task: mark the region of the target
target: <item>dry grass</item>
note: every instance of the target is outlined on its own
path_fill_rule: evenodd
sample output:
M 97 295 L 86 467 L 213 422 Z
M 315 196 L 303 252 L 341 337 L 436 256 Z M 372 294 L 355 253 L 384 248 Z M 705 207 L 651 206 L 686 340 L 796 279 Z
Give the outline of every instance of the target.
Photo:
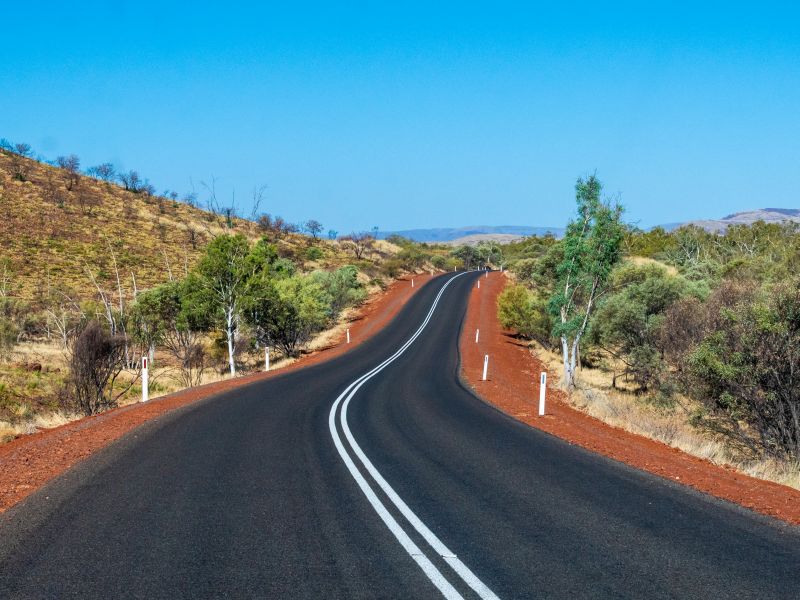
M 60 426 L 82 417 L 77 414 L 70 414 L 59 411 L 53 412 L 39 413 L 30 418 L 17 422 L 0 421 L 0 443 L 6 442 L 19 436 L 34 433 L 39 430 L 52 428 Z
M 667 263 L 650 258 L 637 256 L 630 256 L 625 259 L 626 261 L 638 266 L 655 264 L 665 269 L 670 275 L 675 276 L 679 274 L 678 270 L 675 266 L 667 264 Z
M 29 171 L 26 181 L 19 181 L 12 174 L 12 156 L 0 151 L 0 249 L 0 260 L 7 261 L 12 278 L 12 295 L 38 304 L 54 290 L 61 290 L 78 301 L 97 300 L 97 292 L 86 271 L 91 272 L 101 287 L 115 297 L 117 288 L 112 253 L 120 273 L 124 295 L 129 302 L 133 297 L 133 277 L 140 291 L 170 280 L 169 272 L 177 278 L 194 266 L 209 241 L 222 233 L 241 233 L 252 241 L 264 235 L 255 222 L 235 217 L 228 228 L 225 218 L 185 203 L 128 192 L 116 185 L 81 176 L 79 185 L 71 191 L 66 190 L 62 171 L 48 165 L 25 159 Z M 312 243 L 304 235 L 288 234 L 276 242 L 280 254 L 293 259 L 302 269 L 317 268 L 331 269 L 355 262 L 363 269 L 377 271 L 384 257 L 396 254 L 401 249 L 385 241 L 376 241 L 374 249 L 359 261 L 338 241 L 320 239 L 313 243 L 323 252 L 323 259 L 308 261 L 305 254 Z M 194 247 L 188 233 L 195 231 Z
M 37 362 L 47 366 L 52 369 L 67 368 L 66 355 L 62 345 L 54 339 L 51 341 L 44 340 L 30 341 L 24 341 L 18 344 L 14 349 L 12 359 L 24 362 Z
M 691 426 L 687 417 L 693 406 L 692 400 L 683 398 L 673 407 L 660 406 L 632 393 L 623 382 L 617 384 L 621 389 L 615 389 L 611 387 L 612 375 L 602 370 L 582 368 L 578 374 L 578 386 L 571 396 L 570 401 L 573 406 L 597 419 L 630 432 L 660 441 L 694 456 L 706 459 L 715 464 L 729 466 L 744 474 L 800 489 L 800 464 L 765 458 L 757 460 L 747 459 L 737 454 L 722 441 L 713 438 Z M 547 365 L 548 371 L 560 380 L 562 361 L 559 355 L 537 346 L 534 352 L 539 359 Z

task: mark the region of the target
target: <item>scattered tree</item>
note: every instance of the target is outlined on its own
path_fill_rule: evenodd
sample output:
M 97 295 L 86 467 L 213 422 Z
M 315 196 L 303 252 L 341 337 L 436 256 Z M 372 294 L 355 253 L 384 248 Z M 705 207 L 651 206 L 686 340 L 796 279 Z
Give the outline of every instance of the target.
M 228 351 L 229 369 L 232 376 L 236 375 L 235 354 L 236 336 L 241 318 L 241 312 L 249 276 L 251 275 L 248 265 L 249 244 L 243 234 L 219 236 L 209 244 L 197 267 L 199 282 L 206 295 L 208 304 L 212 307 L 225 333 Z
M 119 173 L 117 176 L 119 180 L 122 184 L 125 190 L 135 193 L 141 192 L 144 184 L 137 171 L 131 170 L 126 173 Z
M 176 361 L 178 365 L 179 381 L 186 387 L 198 385 L 207 366 L 205 349 L 201 339 L 211 326 L 208 307 L 204 304 L 202 294 L 198 294 L 199 284 L 195 277 L 191 276 L 181 282 L 171 282 L 140 294 L 133 309 L 132 318 L 135 325 L 135 335 L 150 351 L 151 356 L 156 345 L 162 345 Z
M 305 231 L 310 235 L 311 235 L 313 240 L 316 241 L 323 230 L 322 224 L 316 220 L 312 219 L 305 222 L 304 227 Z
M 564 370 L 563 383 L 568 390 L 574 389 L 578 354 L 581 341 L 598 300 L 607 290 L 608 280 L 612 269 L 620 259 L 621 245 L 626 228 L 621 221 L 622 209 L 621 205 L 603 202 L 600 198 L 602 185 L 593 174 L 587 180 L 579 179 L 576 185 L 576 197 L 578 218 L 568 224 L 562 244 L 564 252 L 563 260 L 557 267 L 557 288 L 549 303 L 551 312 L 558 320 L 554 333 L 561 340 Z
M 452 256 L 462 261 L 463 267 L 466 270 L 470 270 L 479 266 L 481 256 L 475 247 L 468 245 L 463 245 L 450 252 Z
M 13 178 L 23 182 L 28 181 L 28 178 L 30 170 L 30 162 L 26 159 L 29 159 L 31 154 L 31 146 L 25 143 L 18 143 L 13 145 L 13 149 L 11 151 L 11 167 Z
M 68 191 L 72 191 L 73 188 L 77 186 L 80 181 L 80 161 L 77 155 L 71 153 L 70 155 L 57 157 L 56 162 L 57 166 L 64 171 L 65 179 L 65 186 Z
M 20 156 L 30 158 L 32 154 L 32 150 L 30 145 L 26 143 L 18 143 L 13 146 L 15 154 Z
M 116 175 L 115 166 L 111 163 L 103 163 L 94 167 L 90 167 L 86 173 L 95 178 L 106 182 L 110 182 L 114 180 Z
M 257 223 L 262 233 L 272 241 L 278 241 L 290 234 L 297 232 L 297 228 L 294 224 L 289 223 L 279 216 L 274 217 L 268 214 L 264 214 L 259 217 Z
M 374 237 L 368 233 L 364 232 L 360 233 L 354 233 L 340 239 L 340 243 L 346 248 L 353 253 L 354 257 L 358 260 L 362 259 L 367 251 L 371 250 L 374 244 Z

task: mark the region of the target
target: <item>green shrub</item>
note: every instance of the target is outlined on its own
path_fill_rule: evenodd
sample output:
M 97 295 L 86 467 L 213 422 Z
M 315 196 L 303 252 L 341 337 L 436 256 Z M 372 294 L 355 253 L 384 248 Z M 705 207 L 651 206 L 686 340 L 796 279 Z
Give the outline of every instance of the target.
M 612 289 L 616 290 L 598 309 L 593 319 L 589 339 L 624 364 L 626 373 L 631 375 L 642 391 L 658 385 L 665 369 L 662 357 L 664 353 L 661 332 L 665 311 L 687 293 L 688 286 L 683 278 L 669 274 L 665 268 L 657 264 L 636 265 L 628 263 L 616 268 L 611 277 Z
M 513 329 L 521 335 L 536 340 L 545 345 L 551 345 L 551 337 L 552 323 L 547 311 L 547 303 L 522 285 L 512 285 L 504 290 L 498 298 L 498 318 L 502 326 L 508 329 Z
M 321 248 L 317 246 L 312 246 L 306 249 L 305 255 L 307 260 L 311 261 L 315 261 L 319 260 L 323 258 L 324 254 Z
M 709 312 L 707 322 L 714 326 L 689 356 L 690 388 L 694 397 L 704 404 L 706 411 L 694 421 L 715 433 L 724 435 L 737 444 L 758 454 L 765 452 L 777 458 L 800 460 L 800 381 L 797 374 L 800 369 L 800 279 L 795 278 L 787 282 L 742 294 L 737 298 L 726 289 L 718 290 L 707 304 Z
M 383 264 L 383 271 L 386 276 L 391 278 L 395 278 L 399 276 L 402 269 L 401 261 L 395 258 L 386 260 Z
M 331 312 L 335 317 L 343 308 L 360 304 L 366 297 L 366 291 L 358 280 L 358 270 L 353 266 L 346 266 L 332 272 L 322 271 L 316 271 L 311 275 L 327 295 L 329 299 Z
M 446 257 L 440 255 L 436 255 L 431 258 L 431 263 L 436 269 L 441 270 L 445 270 L 447 266 L 448 262 Z
M 309 341 L 314 333 L 324 328 L 332 316 L 332 299 L 320 283 L 319 278 L 312 275 L 301 275 L 277 281 L 275 287 L 278 300 L 268 316 L 267 326 L 270 339 L 277 345 L 286 356 L 296 356 L 303 345 Z

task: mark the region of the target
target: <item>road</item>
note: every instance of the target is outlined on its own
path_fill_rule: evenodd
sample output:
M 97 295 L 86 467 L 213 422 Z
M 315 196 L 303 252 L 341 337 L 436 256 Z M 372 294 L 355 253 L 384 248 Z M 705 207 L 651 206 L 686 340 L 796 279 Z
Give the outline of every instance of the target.
M 800 533 L 792 528 L 572 446 L 511 419 L 476 398 L 458 379 L 458 338 L 475 273 L 441 275 L 419 291 L 386 329 L 338 359 L 219 395 L 147 424 L 75 467 L 0 517 L 0 597 L 5 598 L 545 598 L 800 598 Z

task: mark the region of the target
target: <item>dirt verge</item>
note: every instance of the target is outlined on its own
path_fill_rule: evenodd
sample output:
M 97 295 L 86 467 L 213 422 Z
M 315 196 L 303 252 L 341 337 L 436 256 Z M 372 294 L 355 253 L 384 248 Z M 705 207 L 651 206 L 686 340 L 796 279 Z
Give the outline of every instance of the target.
M 460 342 L 463 377 L 480 397 L 516 419 L 577 445 L 656 475 L 684 484 L 715 497 L 734 502 L 757 512 L 777 518 L 795 525 L 800 525 L 800 491 L 774 483 L 751 477 L 688 454 L 664 444 L 606 424 L 569 406 L 560 390 L 548 387 L 546 416 L 537 416 L 539 374 L 547 369 L 532 355 L 525 343 L 501 327 L 497 318 L 496 300 L 507 280 L 502 274 L 495 272 L 481 279 L 481 288 L 474 287 L 470 295 L 468 311 Z M 488 381 L 480 381 L 484 354 L 490 355 Z M 480 329 L 479 343 L 475 343 L 475 330 Z
M 398 280 L 385 291 L 367 302 L 350 323 L 351 341 L 349 345 L 344 342 L 345 331 L 341 332 L 329 345 L 303 357 L 283 368 L 266 373 L 260 373 L 212 383 L 194 388 L 187 389 L 155 399 L 145 404 L 133 404 L 18 438 L 0 446 L 0 512 L 3 512 L 64 471 L 146 421 L 210 396 L 243 385 L 293 371 L 337 357 L 363 342 L 386 326 L 408 300 L 431 279 L 433 275 L 415 275 L 413 288 L 408 279 Z

